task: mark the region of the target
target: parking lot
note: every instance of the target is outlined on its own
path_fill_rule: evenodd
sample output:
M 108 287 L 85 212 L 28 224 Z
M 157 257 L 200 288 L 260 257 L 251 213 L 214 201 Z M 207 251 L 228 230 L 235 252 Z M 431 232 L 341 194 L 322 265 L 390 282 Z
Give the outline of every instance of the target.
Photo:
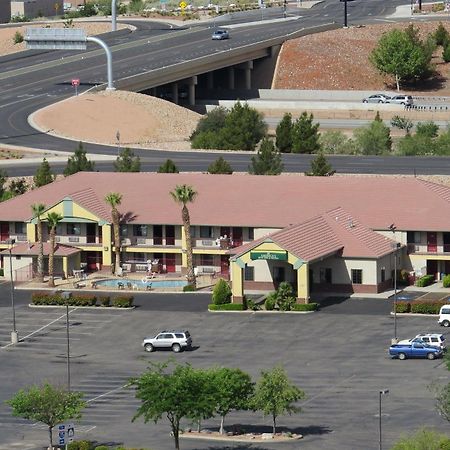
M 216 365 L 241 368 L 257 378 L 261 369 L 267 369 L 279 364 L 285 367 L 290 377 L 308 395 L 301 405 L 303 413 L 279 418 L 279 426 L 304 435 L 301 442 L 281 444 L 284 450 L 378 449 L 378 405 L 380 389 L 389 389 L 390 393 L 382 399 L 383 448 L 389 448 L 402 434 L 425 425 L 446 431 L 449 424 L 435 413 L 433 396 L 428 387 L 432 382 L 445 383 L 450 381 L 450 374 L 440 360 L 391 360 L 386 353 L 393 334 L 393 319 L 390 315 L 391 301 L 379 299 L 330 299 L 319 312 L 312 314 L 297 314 L 209 313 L 204 310 L 209 296 L 194 294 L 172 295 L 144 294 L 135 299 L 139 307 L 132 311 L 92 310 L 79 309 L 71 312 L 71 367 L 72 389 L 83 391 L 89 403 L 82 420 L 76 427 L 77 437 L 104 442 L 124 443 L 130 447 L 143 447 L 155 450 L 166 450 L 174 448 L 167 421 L 145 424 L 141 421 L 130 423 L 139 404 L 126 384 L 129 377 L 141 374 L 150 361 L 165 361 L 170 355 L 180 362 L 189 362 L 195 367 L 210 367 Z M 9 448 L 36 449 L 45 447 L 47 434 L 42 426 L 12 417 L 3 402 L 21 387 L 46 380 L 66 384 L 65 333 L 65 316 L 17 346 L 0 349 L 1 382 L 0 387 L 0 448 Z M 177 354 L 161 351 L 146 354 L 140 345 L 144 336 L 165 329 L 189 329 L 194 339 L 194 350 Z M 22 337 L 64 315 L 64 309 L 37 310 L 26 307 L 28 293 L 20 292 L 18 296 L 17 327 Z M 425 331 L 443 331 L 432 317 L 397 317 L 398 337 L 407 338 Z M 230 448 L 274 449 L 281 446 L 268 443 L 247 446 L 204 441 L 182 440 L 181 447 L 187 450 L 216 450 Z M 263 418 L 259 412 L 230 413 L 225 425 L 253 425 L 270 428 L 270 418 Z M 10 323 L 10 309 L 7 295 L 0 285 L 0 340 L 3 346 L 8 338 Z M 201 426 L 218 427 L 219 420 L 207 420 Z

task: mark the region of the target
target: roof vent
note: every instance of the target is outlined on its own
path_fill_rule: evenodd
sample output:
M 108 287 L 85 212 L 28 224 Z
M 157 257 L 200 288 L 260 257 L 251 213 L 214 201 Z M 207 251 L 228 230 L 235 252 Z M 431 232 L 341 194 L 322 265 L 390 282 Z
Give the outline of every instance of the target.
M 349 228 L 353 228 L 355 226 L 351 218 L 349 218 L 349 220 L 348 224 Z

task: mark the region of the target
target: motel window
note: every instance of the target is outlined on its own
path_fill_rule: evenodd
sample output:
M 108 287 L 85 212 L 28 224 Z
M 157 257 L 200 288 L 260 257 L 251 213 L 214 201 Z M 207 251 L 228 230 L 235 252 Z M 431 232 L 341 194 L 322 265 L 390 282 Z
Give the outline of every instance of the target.
M 201 226 L 200 229 L 200 238 L 212 238 L 213 236 L 213 232 L 212 227 L 208 226 Z
M 15 222 L 14 229 L 15 227 L 15 234 L 26 234 L 26 224 L 23 222 Z
M 363 272 L 362 269 L 353 269 L 351 270 L 352 282 L 354 284 L 362 284 L 362 276 Z
M 69 223 L 67 225 L 67 235 L 74 235 L 78 236 L 81 235 L 81 224 Z
M 250 240 L 254 240 L 254 228 L 248 228 L 248 239 Z
M 247 281 L 254 281 L 254 267 L 246 266 L 245 269 L 244 276 L 244 280 Z
M 420 244 L 421 240 L 421 232 L 415 231 L 408 231 L 407 234 L 407 243 L 416 244 Z
M 142 237 L 146 237 L 147 235 L 147 225 L 133 225 L 133 235 L 135 236 Z
M 200 265 L 205 266 L 213 266 L 214 264 L 213 255 L 205 255 L 201 254 L 200 257 Z
M 320 268 L 320 283 L 332 284 L 332 269 L 330 268 Z
M 120 225 L 120 235 L 121 237 L 125 237 L 128 236 L 128 226 L 126 225 Z

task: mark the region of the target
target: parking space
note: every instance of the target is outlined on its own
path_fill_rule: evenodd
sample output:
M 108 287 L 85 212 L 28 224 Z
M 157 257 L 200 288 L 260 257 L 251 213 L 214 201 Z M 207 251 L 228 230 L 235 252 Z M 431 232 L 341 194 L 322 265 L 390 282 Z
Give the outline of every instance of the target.
M 82 437 L 111 442 L 125 442 L 127 446 L 169 450 L 173 447 L 166 420 L 158 424 L 129 423 L 138 406 L 132 390 L 126 387 L 129 377 L 142 373 L 150 362 L 162 362 L 172 355 L 178 362 L 189 362 L 195 367 L 209 367 L 219 365 L 241 368 L 257 378 L 261 370 L 282 364 L 291 378 L 308 396 L 300 405 L 303 410 L 301 414 L 279 418 L 279 424 L 305 436 L 300 444 L 283 444 L 283 449 L 327 450 L 378 449 L 378 393 L 380 389 L 390 389 L 389 395 L 383 399 L 384 447 L 388 449 L 400 434 L 424 426 L 433 426 L 445 432 L 449 425 L 435 412 L 433 397 L 427 386 L 434 381 L 442 383 L 450 381 L 449 373 L 441 361 L 414 360 L 396 361 L 386 355 L 393 332 L 393 317 L 389 315 L 392 300 L 369 299 L 331 300 L 320 312 L 308 315 L 208 313 L 204 310 L 179 312 L 180 306 L 174 311 L 163 311 L 160 304 L 154 309 L 140 308 L 106 320 L 99 313 L 93 317 L 79 315 L 72 317 L 85 324 L 78 326 L 88 334 L 80 335 L 74 346 L 74 354 L 79 356 L 73 364 L 72 388 L 84 392 L 89 405 L 78 427 Z M 65 359 L 16 349 L 17 351 L 0 352 L 0 363 L 8 373 L 18 374 L 0 387 L 0 426 L 7 442 L 16 442 L 19 435 L 26 439 L 35 438 L 36 448 L 45 444 L 46 436 L 42 429 L 33 428 L 24 421 L 8 422 L 9 411 L 2 401 L 21 386 L 43 379 L 65 381 Z M 144 336 L 151 335 L 164 329 L 188 329 L 194 338 L 194 351 L 176 354 L 166 351 L 145 353 L 140 345 Z M 432 317 L 397 317 L 398 337 L 407 338 L 424 331 L 443 331 Z M 270 427 L 270 418 L 264 418 L 257 412 L 230 413 L 225 424 L 255 425 L 261 428 Z M 239 448 L 243 446 L 183 440 L 182 449 L 189 450 Z M 203 422 L 202 427 L 218 426 L 218 419 Z M 254 449 L 275 449 L 274 444 L 266 443 Z M 39 337 L 39 341 L 52 339 L 54 332 Z M 176 302 L 175 297 L 169 297 L 170 310 Z M 30 364 L 36 373 L 25 373 Z

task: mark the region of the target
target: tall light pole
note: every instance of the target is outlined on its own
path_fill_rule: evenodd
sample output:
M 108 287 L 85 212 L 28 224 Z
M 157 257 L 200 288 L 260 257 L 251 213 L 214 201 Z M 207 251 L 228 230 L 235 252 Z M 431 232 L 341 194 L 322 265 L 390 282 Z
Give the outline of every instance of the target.
M 9 248 L 8 246 L 9 253 L 10 275 L 11 302 L 12 310 L 13 329 L 11 332 L 11 344 L 18 344 L 18 333 L 16 327 L 15 305 L 14 296 L 14 282 L 13 278 L 12 255 L 12 250 L 15 243 L 15 239 L 8 239 Z
M 397 335 L 397 249 L 398 247 L 397 242 L 392 242 L 394 243 L 392 244 L 394 251 L 394 300 L 393 304 L 394 310 L 394 336 L 392 340 L 391 339 L 392 344 L 396 344 L 398 342 Z M 396 226 L 392 223 L 389 228 L 393 233 L 393 239 L 395 240 L 395 234 Z
M 120 132 L 118 129 L 116 133 L 117 147 L 117 155 L 119 158 L 120 154 Z
M 348 27 L 347 18 L 347 0 L 344 0 L 344 28 L 347 28 Z
M 70 345 L 69 322 L 69 298 L 71 297 L 71 293 L 69 292 L 63 292 L 61 297 L 65 298 L 66 302 L 66 330 L 67 352 L 66 358 L 67 362 L 67 387 L 69 393 L 71 389 L 70 363 Z
M 385 395 L 389 394 L 389 390 L 385 389 L 386 390 L 380 390 L 379 393 L 379 450 L 382 450 L 382 419 L 381 421 L 382 413 L 382 396 Z

